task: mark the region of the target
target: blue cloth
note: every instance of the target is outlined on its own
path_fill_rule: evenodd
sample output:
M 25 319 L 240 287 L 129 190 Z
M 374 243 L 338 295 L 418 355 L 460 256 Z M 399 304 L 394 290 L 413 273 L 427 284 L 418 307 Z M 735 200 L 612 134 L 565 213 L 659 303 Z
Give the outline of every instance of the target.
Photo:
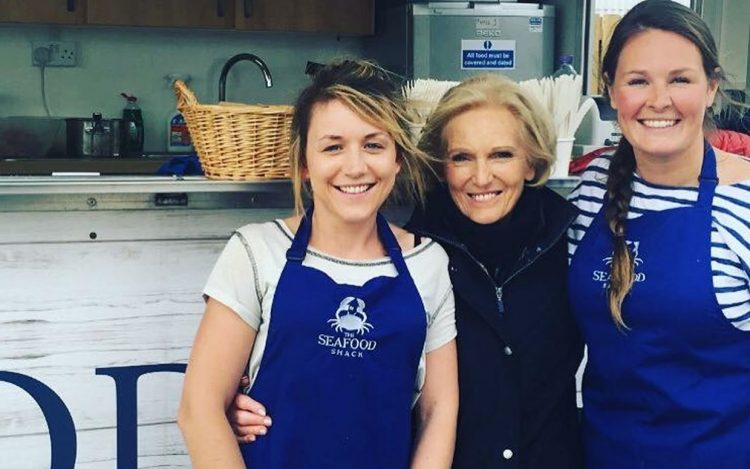
M 338 284 L 321 271 L 302 265 L 311 234 L 312 208 L 302 220 L 294 239 L 277 287 L 269 321 L 260 327 L 268 327 L 268 337 L 257 375 L 250 390 L 252 397 L 265 404 L 274 422 L 267 435 L 251 444 L 240 446 L 247 467 L 269 469 L 405 469 L 409 467 L 411 451 L 411 409 L 417 372 L 426 334 L 426 318 L 424 305 L 408 271 L 397 242 L 384 218 L 378 214 L 377 223 L 379 237 L 397 270 L 397 277 L 375 277 L 361 286 Z
M 177 156 L 172 158 L 159 167 L 156 174 L 170 176 L 174 175 L 178 176 L 197 175 L 203 175 L 204 173 L 197 155 L 194 154 L 186 156 Z
M 627 223 L 627 241 L 635 260 L 635 284 L 622 305 L 624 321 L 630 329 L 621 331 L 613 324 L 607 303 L 608 275 L 612 252 L 612 237 L 605 220 L 606 204 L 596 216 L 572 259 L 569 280 L 571 303 L 589 348 L 583 385 L 586 467 L 594 469 L 661 469 L 750 468 L 750 336 L 731 325 L 718 305 L 712 281 L 711 256 L 711 205 L 717 183 L 715 154 L 706 144 L 700 179 L 698 201 L 692 206 L 645 214 Z

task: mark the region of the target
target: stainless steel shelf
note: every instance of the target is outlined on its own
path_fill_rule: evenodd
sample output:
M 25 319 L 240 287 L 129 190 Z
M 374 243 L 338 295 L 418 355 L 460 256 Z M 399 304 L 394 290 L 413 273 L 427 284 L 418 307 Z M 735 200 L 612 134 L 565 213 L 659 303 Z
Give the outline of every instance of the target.
M 0 212 L 39 211 L 91 211 L 114 210 L 177 210 L 200 209 L 293 209 L 292 187 L 290 180 L 256 181 L 235 181 L 211 180 L 201 176 L 177 177 L 145 176 L 0 176 Z M 565 197 L 577 185 L 579 178 L 551 179 L 547 185 Z M 400 207 L 407 211 L 409 207 Z
M 19 194 L 57 194 L 114 193 L 192 192 L 248 192 L 291 191 L 291 184 L 290 180 L 256 181 L 227 181 L 211 180 L 201 176 L 170 177 L 166 176 L 0 176 L 0 195 Z
M 9 176 L 0 178 L 0 212 L 38 211 L 91 211 L 114 210 L 176 210 L 199 209 L 245 209 L 266 208 L 291 209 L 293 205 L 291 182 L 287 180 L 250 182 L 244 181 L 217 181 L 198 176 L 182 177 L 124 176 Z

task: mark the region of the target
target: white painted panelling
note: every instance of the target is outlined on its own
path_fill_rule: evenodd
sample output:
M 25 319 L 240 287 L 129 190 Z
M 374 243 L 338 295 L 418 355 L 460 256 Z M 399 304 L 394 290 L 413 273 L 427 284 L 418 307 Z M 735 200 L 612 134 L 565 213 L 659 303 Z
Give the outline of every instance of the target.
M 139 427 L 139 453 L 137 466 L 141 469 L 190 468 L 190 462 L 177 428 L 173 421 L 164 424 Z M 21 437 L 0 437 L 0 466 L 4 469 L 46 469 L 50 467 L 49 439 L 46 433 Z M 74 469 L 107 469 L 116 467 L 116 462 L 111 457 L 116 452 L 115 437 L 115 428 L 78 432 L 78 446 L 90 449 L 83 454 L 79 452 Z M 0 396 L 3 389 L 0 382 Z
M 116 406 L 115 381 L 109 376 L 95 374 L 96 368 L 186 362 L 203 307 L 200 291 L 231 230 L 250 221 L 268 220 L 283 213 L 277 210 L 146 210 L 142 211 L 59 212 L 0 212 L 0 347 L 0 370 L 25 374 L 44 383 L 62 398 L 73 419 L 77 430 L 77 469 L 116 468 Z M 142 376 L 138 386 L 138 468 L 190 467 L 184 446 L 174 421 L 183 379 L 182 373 L 162 373 Z M 47 468 L 50 464 L 50 446 L 47 425 L 40 409 L 30 396 L 10 383 L 0 382 L 0 469 Z M 96 242 L 87 239 L 89 231 L 100 232 Z
M 83 243 L 22 245 L 5 246 L 0 263 L 2 278 L 0 293 L 5 300 L 0 307 L 0 365 L 3 370 L 23 373 L 41 381 L 54 390 L 66 404 L 75 422 L 79 437 L 78 453 L 80 461 L 99 461 L 98 467 L 114 467 L 115 452 L 101 441 L 115 439 L 115 382 L 110 376 L 95 375 L 95 369 L 108 366 L 144 365 L 158 363 L 185 363 L 203 307 L 199 291 L 225 241 L 126 242 L 88 245 Z M 171 430 L 152 440 L 142 441 L 144 453 L 166 457 L 163 446 L 179 446 L 179 434 L 173 424 L 182 378 L 180 374 L 164 373 L 145 377 L 139 388 L 139 424 L 149 426 L 154 423 L 169 424 Z M 43 459 L 48 457 L 49 442 L 26 453 L 22 452 L 24 438 L 12 436 L 46 434 L 46 424 L 35 403 L 6 384 L 0 390 L 0 440 L 12 442 L 12 468 L 17 460 L 31 463 L 33 467 L 46 467 Z M 90 431 L 110 433 L 98 439 L 90 436 Z

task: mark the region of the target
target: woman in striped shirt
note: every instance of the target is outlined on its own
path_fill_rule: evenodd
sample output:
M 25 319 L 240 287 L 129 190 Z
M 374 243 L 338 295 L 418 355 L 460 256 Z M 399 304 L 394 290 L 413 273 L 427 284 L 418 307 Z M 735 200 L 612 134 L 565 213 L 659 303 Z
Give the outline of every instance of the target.
M 713 149 L 704 139 L 715 96 L 724 77 L 714 41 L 705 23 L 693 11 L 669 0 L 647 0 L 633 8 L 616 27 L 602 65 L 610 102 L 617 111 L 623 138 L 614 154 L 593 161 L 571 199 L 582 211 L 569 232 L 570 300 L 589 348 L 583 386 L 586 459 L 588 468 L 750 468 L 750 211 L 750 163 L 739 156 Z

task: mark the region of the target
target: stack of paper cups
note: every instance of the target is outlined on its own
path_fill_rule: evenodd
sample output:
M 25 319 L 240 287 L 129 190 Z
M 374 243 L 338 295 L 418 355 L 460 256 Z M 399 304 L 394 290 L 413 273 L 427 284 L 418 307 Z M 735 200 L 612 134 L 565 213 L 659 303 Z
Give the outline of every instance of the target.
M 571 160 L 572 149 L 573 149 L 574 138 L 558 138 L 556 145 L 556 160 L 551 177 L 554 178 L 566 178 L 569 174 L 569 167 Z

